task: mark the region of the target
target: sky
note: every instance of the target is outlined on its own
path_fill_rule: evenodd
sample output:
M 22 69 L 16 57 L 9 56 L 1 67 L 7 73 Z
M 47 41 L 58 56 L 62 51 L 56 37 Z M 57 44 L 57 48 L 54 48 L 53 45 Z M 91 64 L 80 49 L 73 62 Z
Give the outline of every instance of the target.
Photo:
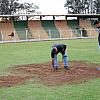
M 33 3 L 36 5 L 38 5 L 40 9 L 38 10 L 41 12 L 45 14 L 51 14 L 49 13 L 54 14 L 61 14 L 62 12 L 62 14 L 66 12 L 66 10 L 64 6 L 64 5 L 66 2 L 66 0 L 19 0 L 19 2 L 24 3 L 24 2 Z

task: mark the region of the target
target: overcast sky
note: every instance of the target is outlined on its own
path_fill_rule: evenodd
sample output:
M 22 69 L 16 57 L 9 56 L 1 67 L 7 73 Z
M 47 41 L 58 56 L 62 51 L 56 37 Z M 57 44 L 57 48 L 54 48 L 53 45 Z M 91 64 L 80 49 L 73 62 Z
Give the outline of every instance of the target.
M 40 7 L 40 11 L 43 13 L 53 13 L 51 14 L 55 13 L 53 14 L 58 13 L 65 13 L 66 11 L 65 7 L 64 6 L 64 5 L 66 1 L 67 0 L 19 0 L 19 2 L 24 3 L 22 2 L 27 2 L 34 3 L 34 4 L 39 6 Z

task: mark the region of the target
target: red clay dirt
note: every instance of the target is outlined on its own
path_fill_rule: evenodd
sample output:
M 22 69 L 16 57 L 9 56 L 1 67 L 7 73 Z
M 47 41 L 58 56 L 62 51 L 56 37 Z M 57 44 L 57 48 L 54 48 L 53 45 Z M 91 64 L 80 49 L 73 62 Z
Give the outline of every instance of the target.
M 90 63 L 86 62 L 78 61 L 72 61 L 68 64 L 70 65 L 70 69 L 68 70 L 63 69 L 63 65 L 60 61 L 59 64 L 60 65 L 58 70 L 57 71 L 53 70 L 52 65 L 51 67 L 51 63 L 37 64 L 18 65 L 11 68 L 9 68 L 9 70 L 11 73 L 11 75 L 7 76 L 0 76 L 0 87 L 9 87 L 17 85 L 22 84 L 31 79 L 35 81 L 33 82 L 36 83 L 42 84 L 48 86 L 56 86 L 66 84 L 76 84 L 85 82 L 91 79 L 98 78 L 100 78 L 100 70 L 95 69 L 98 68 L 100 68 L 100 65 Z

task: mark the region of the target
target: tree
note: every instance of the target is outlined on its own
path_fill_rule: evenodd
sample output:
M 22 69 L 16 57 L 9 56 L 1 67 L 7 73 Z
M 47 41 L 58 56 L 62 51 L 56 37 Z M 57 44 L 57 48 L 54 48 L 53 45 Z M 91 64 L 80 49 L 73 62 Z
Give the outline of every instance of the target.
M 21 10 L 26 14 L 28 14 L 36 12 L 37 11 L 35 10 L 40 8 L 38 6 L 33 4 L 34 3 L 22 3 L 24 4 L 20 4 L 20 10 Z
M 96 13 L 100 13 L 100 0 L 66 0 L 66 2 L 64 6 L 64 8 L 65 6 L 68 11 L 68 13 L 72 12 L 70 13 L 77 13 L 75 14 L 79 13 L 78 14 L 84 13 L 82 14 L 91 14 L 95 13 L 95 9 L 96 9 Z
M 25 11 L 32 13 L 30 12 L 35 12 L 36 9 L 38 9 L 40 8 L 32 3 L 23 3 L 21 4 L 17 1 L 19 0 L 0 0 L 0 14 L 3 15 L 11 15 L 16 14 L 20 9 L 20 11 L 25 10 L 27 10 Z
M 100 14 L 100 0 L 96 0 L 94 1 L 95 9 L 97 14 Z
M 65 6 L 68 11 L 69 14 L 71 12 L 72 4 L 73 0 L 71 3 L 71 0 L 66 0 L 66 3 L 64 4 L 64 8 Z
M 83 8 L 83 10 L 84 14 L 90 13 L 89 12 L 89 4 L 90 6 L 89 0 L 82 0 Z
M 4 15 L 10 14 L 14 14 L 19 6 L 18 0 L 0 0 L 0 7 L 1 5 L 0 10 L 0 14 L 2 15 L 6 14 Z
M 81 0 L 66 0 L 66 2 L 64 6 L 64 8 L 65 6 L 67 10 L 68 8 L 68 13 L 77 13 L 75 14 L 80 13 L 82 13 L 83 7 Z

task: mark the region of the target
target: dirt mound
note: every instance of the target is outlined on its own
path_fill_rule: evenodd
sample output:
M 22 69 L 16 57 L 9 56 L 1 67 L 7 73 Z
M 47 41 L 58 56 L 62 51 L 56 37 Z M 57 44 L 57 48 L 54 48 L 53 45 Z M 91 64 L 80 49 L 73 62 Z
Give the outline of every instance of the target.
M 1 76 L 0 79 L 0 87 L 5 86 L 7 87 L 16 85 L 17 84 L 21 84 L 25 82 L 25 80 L 32 79 L 34 79 L 36 83 L 40 83 L 48 86 L 56 86 L 69 83 L 71 84 L 75 84 L 84 82 L 89 80 L 90 79 L 96 78 L 100 78 L 100 70 L 95 69 L 98 68 L 100 68 L 100 65 L 84 62 L 80 61 L 81 62 L 77 61 L 71 61 L 70 64 L 70 69 L 68 70 L 63 69 L 63 65 L 60 61 L 59 65 L 60 65 L 58 70 L 56 71 L 54 71 L 51 65 L 51 63 L 37 64 L 31 64 L 15 66 L 12 68 L 10 68 L 11 73 L 15 74 L 13 75 L 15 76 Z
M 10 76 L 0 76 L 0 87 L 9 87 L 13 86 L 17 84 L 21 84 L 27 79 L 29 78 L 27 77 L 14 76 L 8 75 Z

